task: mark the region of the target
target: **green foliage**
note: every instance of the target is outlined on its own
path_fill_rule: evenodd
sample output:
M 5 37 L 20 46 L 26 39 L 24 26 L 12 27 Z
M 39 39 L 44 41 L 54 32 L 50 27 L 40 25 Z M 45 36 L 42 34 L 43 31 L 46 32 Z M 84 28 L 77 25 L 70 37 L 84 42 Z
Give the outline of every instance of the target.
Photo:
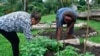
M 71 46 L 67 46 L 64 50 L 56 53 L 56 56 L 67 56 L 65 55 L 70 56 L 78 56 L 78 53 L 76 52 L 78 49 Z
M 92 36 L 89 38 L 88 39 L 88 40 L 93 42 L 100 43 L 100 37 L 99 39 L 100 35 L 100 24 L 99 26 L 100 22 L 99 21 L 89 20 L 89 23 L 88 24 L 90 27 L 98 32 L 98 34 L 94 36 Z M 76 20 L 79 22 L 86 22 L 86 20 Z
M 87 10 L 87 6 L 85 4 L 84 6 L 80 5 L 78 7 L 78 11 L 81 12 L 86 11 Z
M 52 0 L 52 3 L 51 0 L 47 0 L 48 1 L 42 2 L 42 0 L 27 0 L 27 3 L 26 3 L 26 10 L 27 12 L 38 11 L 41 12 L 42 15 L 47 15 L 47 14 L 55 14 L 58 9 L 59 8 L 63 7 L 61 6 L 61 1 L 60 0 Z M 6 6 L 3 6 L 4 8 L 1 8 L 6 10 L 3 10 L 4 13 L 6 14 L 14 11 L 21 11 L 24 10 L 24 0 L 2 0 L 3 2 L 0 2 L 0 5 L 2 3 L 4 4 L 5 2 Z M 71 1 L 69 0 L 69 2 L 67 0 L 66 3 L 64 1 L 63 4 L 65 8 L 66 6 L 70 6 L 68 4 L 70 4 L 71 5 Z M 2 12 L 0 11 L 0 12 Z M 0 13 L 2 15 L 1 13 Z
M 80 39 L 80 44 L 84 44 L 84 38 L 80 38 L 79 41 Z
M 43 4 L 35 1 L 36 2 L 29 2 L 28 6 L 27 10 L 28 8 L 28 12 L 36 11 L 41 12 L 44 10 L 45 10 L 45 8 Z
M 19 11 L 23 10 L 23 5 L 22 0 L 5 0 L 2 2 L 0 2 L 1 5 L 0 6 L 1 11 L 0 9 L 0 15 L 4 15 L 15 11 Z
M 80 12 L 88 10 L 87 9 L 87 5 L 85 0 L 79 0 L 78 7 L 78 11 Z
M 85 0 L 80 0 L 79 3 L 81 6 L 87 5 L 86 4 Z
M 12 54 L 11 50 L 11 46 L 9 42 L 2 36 L 0 34 L 0 39 L 3 39 L 1 40 L 0 41 L 0 55 L 3 56 L 13 56 L 10 54 Z M 98 32 L 100 32 L 100 24 L 99 26 L 100 22 L 94 21 L 95 20 L 90 20 L 89 22 L 89 26 L 90 26 Z M 47 20 L 52 21 L 56 20 L 55 19 L 55 15 L 54 14 L 52 15 L 43 16 L 41 21 L 44 22 L 45 21 L 49 21 Z M 21 42 L 20 40 L 21 44 L 20 43 L 21 47 L 23 46 L 23 47 L 27 47 L 26 46 L 22 44 L 26 43 L 24 44 L 28 43 L 24 40 L 26 40 L 24 35 L 21 33 L 17 34 L 19 35 Z M 100 34 L 97 34 L 97 35 L 90 38 L 88 38 L 88 40 L 91 39 L 91 41 L 100 43 L 100 37 L 99 39 L 100 35 Z M 86 19 L 85 21 L 81 20 L 81 22 L 86 22 Z M 23 53 L 23 52 L 26 53 L 24 51 L 20 51 Z M 34 30 L 33 33 L 34 35 Z M 1 12 L 1 11 L 0 10 L 0 12 Z M 78 20 L 77 19 L 77 21 L 78 21 Z M 29 43 L 29 45 L 30 45 L 30 44 Z M 9 51 L 8 52 L 8 50 L 9 50 Z M 90 54 L 90 56 L 91 56 L 91 55 Z M 21 48 L 21 49 L 22 49 L 22 48 Z
M 81 54 L 78 56 L 94 56 L 96 55 L 89 53 L 91 52 L 86 52 L 85 54 Z
M 52 40 L 47 37 L 43 36 L 39 36 L 37 37 L 36 37 L 29 42 L 25 43 L 27 44 L 22 45 L 20 51 L 21 49 L 21 54 L 19 55 L 24 56 L 43 56 L 44 53 L 48 50 L 57 51 L 58 46 L 63 46 L 63 44 L 59 43 L 55 40 Z
M 81 53 L 83 54 L 78 53 L 79 49 L 72 46 L 66 46 L 66 48 L 64 50 L 60 51 L 59 51 L 54 55 L 57 56 L 67 56 L 65 55 L 70 56 L 95 56 L 89 52 L 84 53 L 86 54 Z

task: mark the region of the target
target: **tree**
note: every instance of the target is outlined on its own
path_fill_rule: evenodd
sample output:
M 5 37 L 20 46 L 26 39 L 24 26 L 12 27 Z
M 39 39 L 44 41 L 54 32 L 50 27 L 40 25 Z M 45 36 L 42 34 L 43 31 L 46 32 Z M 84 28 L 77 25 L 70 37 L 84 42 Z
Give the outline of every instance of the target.
M 23 10 L 23 7 L 22 0 L 2 0 L 3 2 L 2 1 L 3 5 L 2 8 L 2 12 L 5 14 L 7 14 L 11 12 L 16 11 Z
M 79 0 L 79 4 L 82 6 L 86 5 L 86 4 L 85 0 Z

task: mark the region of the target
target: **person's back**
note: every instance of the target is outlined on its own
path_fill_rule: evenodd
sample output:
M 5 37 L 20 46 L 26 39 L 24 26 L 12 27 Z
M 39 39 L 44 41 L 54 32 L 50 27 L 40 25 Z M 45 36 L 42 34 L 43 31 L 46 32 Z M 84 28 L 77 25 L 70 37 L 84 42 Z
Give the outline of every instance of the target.
M 23 32 L 26 37 L 27 40 L 31 40 L 33 37 L 32 33 L 31 32 L 31 26 L 36 24 L 39 23 L 40 19 L 41 21 L 41 17 L 40 13 L 36 12 L 32 12 L 32 14 L 30 14 L 26 12 L 22 11 L 17 11 L 19 12 L 13 12 L 6 15 L 0 17 L 0 34 L 2 34 L 11 44 L 13 55 L 14 56 L 19 56 L 19 45 L 20 41 L 18 36 L 17 33 L 18 32 Z
M 73 16 L 77 16 L 77 14 L 75 10 L 71 8 L 67 7 L 63 7 L 65 8 L 59 8 L 61 9 L 57 10 L 56 19 L 62 19 L 63 18 L 63 14 L 66 12 L 71 12 L 75 15 Z
M 14 31 L 22 31 L 22 29 L 20 29 L 22 25 L 23 27 L 25 23 L 26 22 L 28 22 L 26 23 L 31 25 L 30 20 L 31 22 L 30 16 L 31 15 L 23 11 L 19 11 L 17 12 L 13 12 L 11 13 L 0 17 L 0 29 L 2 29 L 9 32 Z

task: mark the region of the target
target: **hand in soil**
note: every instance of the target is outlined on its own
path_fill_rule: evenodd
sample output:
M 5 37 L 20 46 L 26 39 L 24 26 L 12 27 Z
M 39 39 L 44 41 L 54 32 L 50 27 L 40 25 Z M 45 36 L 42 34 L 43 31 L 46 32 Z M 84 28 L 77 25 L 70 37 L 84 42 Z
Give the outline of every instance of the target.
M 67 39 L 73 39 L 74 38 L 72 34 L 67 34 L 66 40 Z

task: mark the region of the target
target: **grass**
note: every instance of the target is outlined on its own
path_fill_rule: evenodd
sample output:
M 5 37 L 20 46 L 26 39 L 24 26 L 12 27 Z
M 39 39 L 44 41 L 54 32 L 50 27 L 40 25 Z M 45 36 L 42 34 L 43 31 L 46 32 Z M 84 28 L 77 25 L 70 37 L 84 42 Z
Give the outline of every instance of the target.
M 40 22 L 51 22 L 56 20 L 55 14 L 50 14 L 52 15 L 43 16 Z
M 0 36 L 0 56 L 12 56 L 11 46 L 9 42 L 1 35 Z M 98 32 L 100 32 L 100 24 L 99 26 L 100 22 L 95 22 L 97 21 L 90 20 L 89 22 L 89 26 L 90 26 Z M 41 21 L 39 22 L 51 22 L 56 20 L 54 19 L 56 19 L 54 14 L 52 15 L 43 16 Z M 22 33 L 18 33 L 18 35 L 20 39 L 20 45 L 21 45 L 27 42 L 24 35 Z M 88 40 L 89 40 L 100 43 L 100 34 L 97 34 L 97 35 L 89 38 Z M 37 33 L 37 30 L 33 30 L 32 33 L 35 34 Z M 81 20 L 77 20 L 77 22 L 87 22 L 82 20 Z M 41 30 L 41 29 L 40 28 L 40 30 Z M 38 31 L 39 31 L 39 30 L 38 29 Z
M 88 39 L 88 40 L 98 43 L 100 43 L 100 24 L 99 26 L 100 22 L 92 20 L 89 20 L 88 24 L 91 28 L 95 29 L 98 33 L 98 34 L 89 38 Z M 56 17 L 55 19 L 55 14 L 51 15 L 43 16 L 41 22 L 50 22 L 55 21 Z M 86 20 L 77 20 L 77 22 L 75 23 L 86 22 L 87 24 Z
M 6 38 L 4 37 L 0 34 L 0 56 L 12 56 L 12 50 L 11 52 L 12 48 L 11 50 L 11 45 L 8 40 L 4 39 Z M 18 35 L 20 39 L 20 45 L 26 43 L 26 41 L 25 37 L 22 33 L 18 33 Z
M 11 53 L 11 46 L 9 42 L 8 44 L 8 41 L 4 38 L 2 38 L 4 37 L 0 35 L 0 56 L 11 56 L 12 51 Z
M 98 34 L 94 36 L 89 37 L 88 40 L 98 43 L 100 43 L 100 24 L 99 26 L 100 22 L 92 20 L 90 20 L 88 24 L 90 27 L 98 32 Z M 86 20 L 78 20 L 78 22 L 86 22 Z

